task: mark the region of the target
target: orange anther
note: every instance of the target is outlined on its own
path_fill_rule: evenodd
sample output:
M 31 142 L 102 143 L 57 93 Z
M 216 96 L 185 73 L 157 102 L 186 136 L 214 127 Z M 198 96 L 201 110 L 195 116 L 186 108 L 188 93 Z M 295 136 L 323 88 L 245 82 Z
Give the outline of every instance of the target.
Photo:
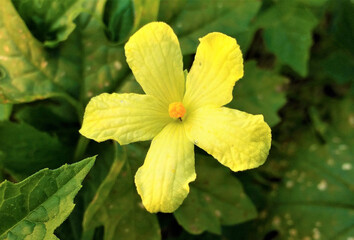
M 169 113 L 170 117 L 175 118 L 181 118 L 185 115 L 186 111 L 186 109 L 185 108 L 181 102 L 174 102 L 169 105 Z

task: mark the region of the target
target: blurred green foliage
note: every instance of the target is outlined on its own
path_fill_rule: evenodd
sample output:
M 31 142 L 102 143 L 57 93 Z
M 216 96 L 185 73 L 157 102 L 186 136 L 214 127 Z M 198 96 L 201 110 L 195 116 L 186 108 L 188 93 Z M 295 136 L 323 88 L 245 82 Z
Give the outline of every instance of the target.
M 56 239 L 52 232 L 60 239 L 207 239 L 235 240 L 240 239 L 290 239 L 312 240 L 323 239 L 354 240 L 354 170 L 353 166 L 354 124 L 353 96 L 354 92 L 354 3 L 350 0 L 118 0 L 2 0 L 0 4 L 0 157 L 0 239 L 24 239 L 25 235 L 45 239 Z M 263 114 L 268 124 L 272 127 L 273 146 L 266 164 L 260 168 L 240 173 L 233 173 L 218 164 L 214 166 L 213 159 L 198 148 L 196 158 L 197 180 L 191 184 L 191 191 L 184 203 L 174 214 L 151 214 L 145 211 L 136 192 L 133 176 L 143 162 L 149 143 L 133 144 L 123 147 L 111 142 L 97 144 L 80 137 L 78 131 L 85 106 L 90 98 L 103 92 L 142 92 L 125 62 L 124 45 L 130 35 L 146 23 L 157 20 L 166 22 L 172 26 L 180 41 L 185 69 L 190 69 L 199 38 L 210 32 L 219 31 L 236 38 L 241 47 L 245 61 L 245 76 L 234 87 L 234 99 L 228 106 L 255 114 Z M 87 160 L 54 170 L 39 170 L 43 168 L 54 168 L 98 154 L 96 163 L 83 182 L 83 188 L 75 199 L 76 206 L 72 212 L 72 201 L 83 179 L 93 164 L 93 160 Z M 24 200 L 32 207 L 22 209 Z M 8 181 L 23 181 L 14 185 Z

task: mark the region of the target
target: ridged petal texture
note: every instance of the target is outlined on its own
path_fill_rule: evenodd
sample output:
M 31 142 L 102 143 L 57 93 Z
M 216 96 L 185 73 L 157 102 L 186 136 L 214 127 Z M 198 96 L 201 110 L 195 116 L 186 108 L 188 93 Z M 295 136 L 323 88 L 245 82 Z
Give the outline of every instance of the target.
M 196 176 L 194 166 L 194 144 L 202 148 L 224 165 L 235 171 L 245 170 L 257 167 L 264 163 L 268 155 L 271 143 L 271 131 L 269 127 L 264 121 L 262 115 L 252 115 L 240 111 L 222 107 L 232 100 L 232 92 L 235 82 L 243 76 L 243 62 L 241 50 L 235 39 L 221 33 L 210 33 L 201 39 L 191 71 L 187 76 L 186 85 L 186 91 L 184 96 L 184 77 L 181 52 L 177 38 L 173 31 L 167 24 L 160 22 L 154 22 L 146 25 L 136 32 L 129 40 L 125 47 L 127 61 L 136 79 L 147 95 L 127 94 L 103 94 L 91 99 L 86 109 L 83 126 L 80 132 L 86 137 L 99 141 L 110 139 L 117 140 L 120 144 L 153 139 L 143 166 L 136 172 L 135 181 L 138 192 L 146 209 L 150 212 L 173 212 L 178 208 L 189 193 L 189 183 L 195 180 Z M 169 106 L 173 103 L 180 103 L 185 107 L 186 113 L 178 120 L 176 115 L 169 116 Z
M 197 110 L 192 113 L 185 122 L 186 132 L 190 140 L 199 147 L 203 149 L 224 165 L 228 167 L 233 171 L 241 171 L 257 167 L 264 163 L 268 155 L 271 143 L 271 131 L 269 127 L 264 121 L 262 115 L 253 115 L 236 110 L 223 107 L 221 108 L 213 108 L 205 107 Z
M 189 183 L 195 180 L 196 177 L 194 163 L 194 146 L 192 142 L 188 140 L 185 131 L 183 124 L 175 122 L 166 126 L 153 140 L 147 155 L 143 166 L 136 172 L 135 181 L 138 192 L 142 199 L 145 208 L 150 212 L 173 212 L 180 206 L 189 193 Z
M 125 46 L 125 52 L 128 63 L 136 79 L 142 87 L 146 94 L 154 96 L 159 99 L 167 105 L 173 102 L 182 102 L 184 91 L 184 78 L 182 56 L 179 43 L 177 37 L 171 28 L 167 24 L 160 22 L 154 22 L 144 26 L 131 37 Z
M 198 47 L 193 65 L 187 77 L 186 86 L 186 91 L 184 99 L 184 103 L 188 110 L 192 111 L 205 105 L 222 106 L 228 103 L 232 100 L 232 92 L 235 82 L 243 76 L 243 62 L 241 50 L 235 39 L 221 33 L 213 32 L 200 39 L 200 44 Z
M 171 119 L 168 114 L 168 109 L 159 101 L 153 96 L 134 94 L 109 94 L 105 93 L 91 99 L 86 108 L 82 127 L 79 132 L 86 137 L 94 140 L 100 142 L 110 139 L 117 140 L 121 145 L 133 142 L 150 140 L 159 133 L 166 124 L 171 121 Z

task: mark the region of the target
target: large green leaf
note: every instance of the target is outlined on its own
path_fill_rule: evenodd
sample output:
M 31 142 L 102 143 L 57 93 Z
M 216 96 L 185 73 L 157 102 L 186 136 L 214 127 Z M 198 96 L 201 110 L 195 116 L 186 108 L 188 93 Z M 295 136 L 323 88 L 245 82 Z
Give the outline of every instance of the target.
M 11 175 L 17 179 L 22 179 L 45 167 L 54 168 L 58 167 L 67 161 L 69 156 L 66 148 L 60 143 L 58 139 L 36 129 L 24 123 L 20 124 L 13 123 L 8 121 L 0 122 L 0 149 L 3 153 L 0 157 L 0 165 L 8 171 Z
M 10 0 L 3 0 L 1 4 L 0 13 L 0 72 L 0 99 L 4 102 L 10 102 L 14 103 L 23 102 L 27 102 L 50 97 L 54 95 L 59 95 L 66 91 L 73 95 L 77 92 L 78 86 L 78 79 L 67 78 L 67 65 L 75 65 L 71 57 L 65 60 L 64 64 L 61 58 L 56 58 L 58 52 L 54 51 L 48 52 L 31 34 L 25 24 L 16 11 Z M 69 75 L 73 74 L 69 71 Z
M 167 0 L 160 0 L 160 4 L 158 16 L 159 21 L 168 22 L 174 21 L 173 20 L 173 18 L 177 16 L 182 10 L 187 1 L 188 0 L 173 0 L 175 1 Z
M 324 5 L 327 1 L 328 3 L 328 0 L 296 0 L 297 2 L 307 5 L 317 7 Z
M 210 157 L 200 155 L 196 155 L 196 162 L 197 180 L 191 184 L 191 192 L 180 207 L 173 213 L 179 223 L 190 233 L 197 234 L 207 231 L 221 235 L 221 225 L 231 225 L 236 224 L 250 220 L 256 217 L 257 213 L 253 204 L 245 194 L 239 181 L 231 175 L 229 170 L 221 165 L 214 159 Z
M 71 165 L 65 165 L 58 169 L 54 170 L 44 169 L 21 182 L 16 184 L 6 181 L 0 185 L 0 239 L 39 239 L 57 239 L 53 232 L 69 215 L 75 206 L 73 199 L 81 187 L 81 182 L 94 164 L 94 157 Z
M 0 42 L 2 46 L 0 50 L 0 97 L 3 102 L 27 102 L 57 96 L 61 96 L 68 100 L 80 111 L 78 104 L 69 96 L 80 97 L 83 103 L 93 96 L 103 92 L 111 92 L 115 90 L 127 73 L 128 69 L 125 59 L 123 46 L 111 44 L 106 38 L 103 23 L 99 20 L 103 17 L 104 1 L 89 1 L 84 9 L 91 14 L 82 15 L 78 21 L 78 26 L 68 39 L 55 50 L 45 49 L 30 33 L 9 0 L 3 0 L 0 18 Z M 6 19 L 13 19 L 11 22 Z
M 78 77 L 82 81 L 80 97 L 81 101 L 85 103 L 92 97 L 103 92 L 113 92 L 121 84 L 121 80 L 125 77 L 129 69 L 126 63 L 123 46 L 110 43 L 105 34 L 105 28 L 102 21 L 105 1 L 97 1 L 93 0 L 88 2 L 86 7 L 87 11 L 92 11 L 92 13 L 88 15 L 81 15 L 78 21 L 78 27 L 76 30 L 65 43 L 68 50 L 73 49 L 80 49 L 82 50 L 74 54 L 77 60 L 75 65 L 79 66 Z
M 246 42 L 238 38 L 239 34 L 249 31 L 249 25 L 251 21 L 257 13 L 260 7 L 261 2 L 257 0 L 239 0 L 235 1 L 223 0 L 212 0 L 208 1 L 202 0 L 194 0 L 192 1 L 187 1 L 178 15 L 174 17 L 170 23 L 179 38 L 183 54 L 190 54 L 195 52 L 199 43 L 198 39 L 211 32 L 218 31 L 236 37 L 240 44 L 241 48 L 245 49 L 250 39 L 248 37 Z
M 310 55 L 310 48 L 312 44 L 312 31 L 317 24 L 317 20 L 310 10 L 308 9 L 297 6 L 294 1 L 280 1 L 261 15 L 257 21 L 258 23 L 264 30 L 263 34 L 266 46 L 270 51 L 276 55 L 280 63 L 287 64 L 298 73 L 302 76 L 306 76 L 308 72 L 308 62 Z
M 130 145 L 128 149 L 128 159 L 124 150 L 116 142 L 114 154 L 110 157 L 114 158 L 110 171 L 96 193 L 94 198 L 86 210 L 83 223 L 84 231 L 88 232 L 99 226 L 104 226 L 104 239 L 108 240 L 112 239 L 161 239 L 158 223 L 156 216 L 147 212 L 143 206 L 135 188 L 134 181 L 134 174 L 137 168 L 132 166 L 138 164 L 136 161 L 141 162 L 146 153 L 139 148 Z
M 24 21 L 37 39 L 45 43 L 44 45 L 52 47 L 57 45 L 58 43 L 67 39 L 70 34 L 75 28 L 74 19 L 79 15 L 82 10 L 82 5 L 84 0 L 12 0 L 15 7 Z
M 108 29 L 108 34 L 110 39 L 115 42 L 123 42 L 127 40 L 129 36 L 133 33 L 139 28 L 149 22 L 156 20 L 158 15 L 159 5 L 160 0 L 106 0 L 104 19 Z
M 346 49 L 354 56 L 354 43 L 353 45 L 354 37 L 354 16 L 352 13 L 354 10 L 354 3 L 350 0 L 339 0 L 337 1 L 332 1 L 333 8 L 332 12 L 333 18 L 331 29 L 337 43 L 338 44 Z
M 334 51 L 324 59 L 323 58 L 320 62 L 321 71 L 328 76 L 333 79 L 338 83 L 340 84 L 349 83 L 353 80 L 354 72 L 354 57 L 350 54 L 343 51 Z
M 354 138 L 352 134 L 354 128 L 352 99 L 333 102 L 326 100 L 331 109 L 330 114 L 326 114 L 326 118 L 330 117 L 332 123 L 325 128 L 321 127 L 325 143 L 320 143 L 312 132 L 303 133 L 299 143 L 289 147 L 293 153 L 288 162 L 289 166 L 285 172 L 285 176 L 272 198 L 273 205 L 269 210 L 268 222 L 266 226 L 266 231 L 278 231 L 280 239 L 331 239 L 346 240 L 354 235 L 354 224 L 353 219 L 354 207 L 353 203 L 354 195 L 354 185 L 352 180 L 354 173 L 353 150 Z
M 281 76 L 274 72 L 258 68 L 255 61 L 250 61 L 245 64 L 245 75 L 242 80 L 239 81 L 234 88 L 233 95 L 234 97 L 232 101 L 229 105 L 231 107 L 254 114 L 263 114 L 267 123 L 271 126 L 276 125 L 280 120 L 280 119 L 277 113 L 280 108 L 286 103 L 286 98 L 283 86 L 288 82 L 287 78 Z
M 115 143 L 108 141 L 102 143 L 98 143 L 91 141 L 90 142 L 87 148 L 86 155 L 89 156 L 97 155 L 95 166 L 91 170 L 88 174 L 83 183 L 83 187 L 80 191 L 76 197 L 76 206 L 72 213 L 69 217 L 60 227 L 56 229 L 55 234 L 61 239 L 79 240 L 81 239 L 86 240 L 90 240 L 90 234 L 94 234 L 94 229 L 89 233 L 89 237 L 85 232 L 85 236 L 82 236 L 83 232 L 83 228 L 82 224 L 85 211 L 90 203 L 93 199 L 95 195 L 101 184 L 106 177 L 109 172 L 111 167 L 114 160 L 115 149 L 113 145 Z

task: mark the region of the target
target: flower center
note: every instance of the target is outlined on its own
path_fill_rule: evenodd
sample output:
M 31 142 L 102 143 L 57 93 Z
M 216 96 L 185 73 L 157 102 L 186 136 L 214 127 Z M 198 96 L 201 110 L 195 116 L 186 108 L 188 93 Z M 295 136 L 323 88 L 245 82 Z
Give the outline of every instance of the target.
M 182 103 L 180 102 L 174 102 L 169 105 L 169 114 L 171 118 L 180 118 L 180 119 L 185 115 L 186 111 L 186 110 Z

